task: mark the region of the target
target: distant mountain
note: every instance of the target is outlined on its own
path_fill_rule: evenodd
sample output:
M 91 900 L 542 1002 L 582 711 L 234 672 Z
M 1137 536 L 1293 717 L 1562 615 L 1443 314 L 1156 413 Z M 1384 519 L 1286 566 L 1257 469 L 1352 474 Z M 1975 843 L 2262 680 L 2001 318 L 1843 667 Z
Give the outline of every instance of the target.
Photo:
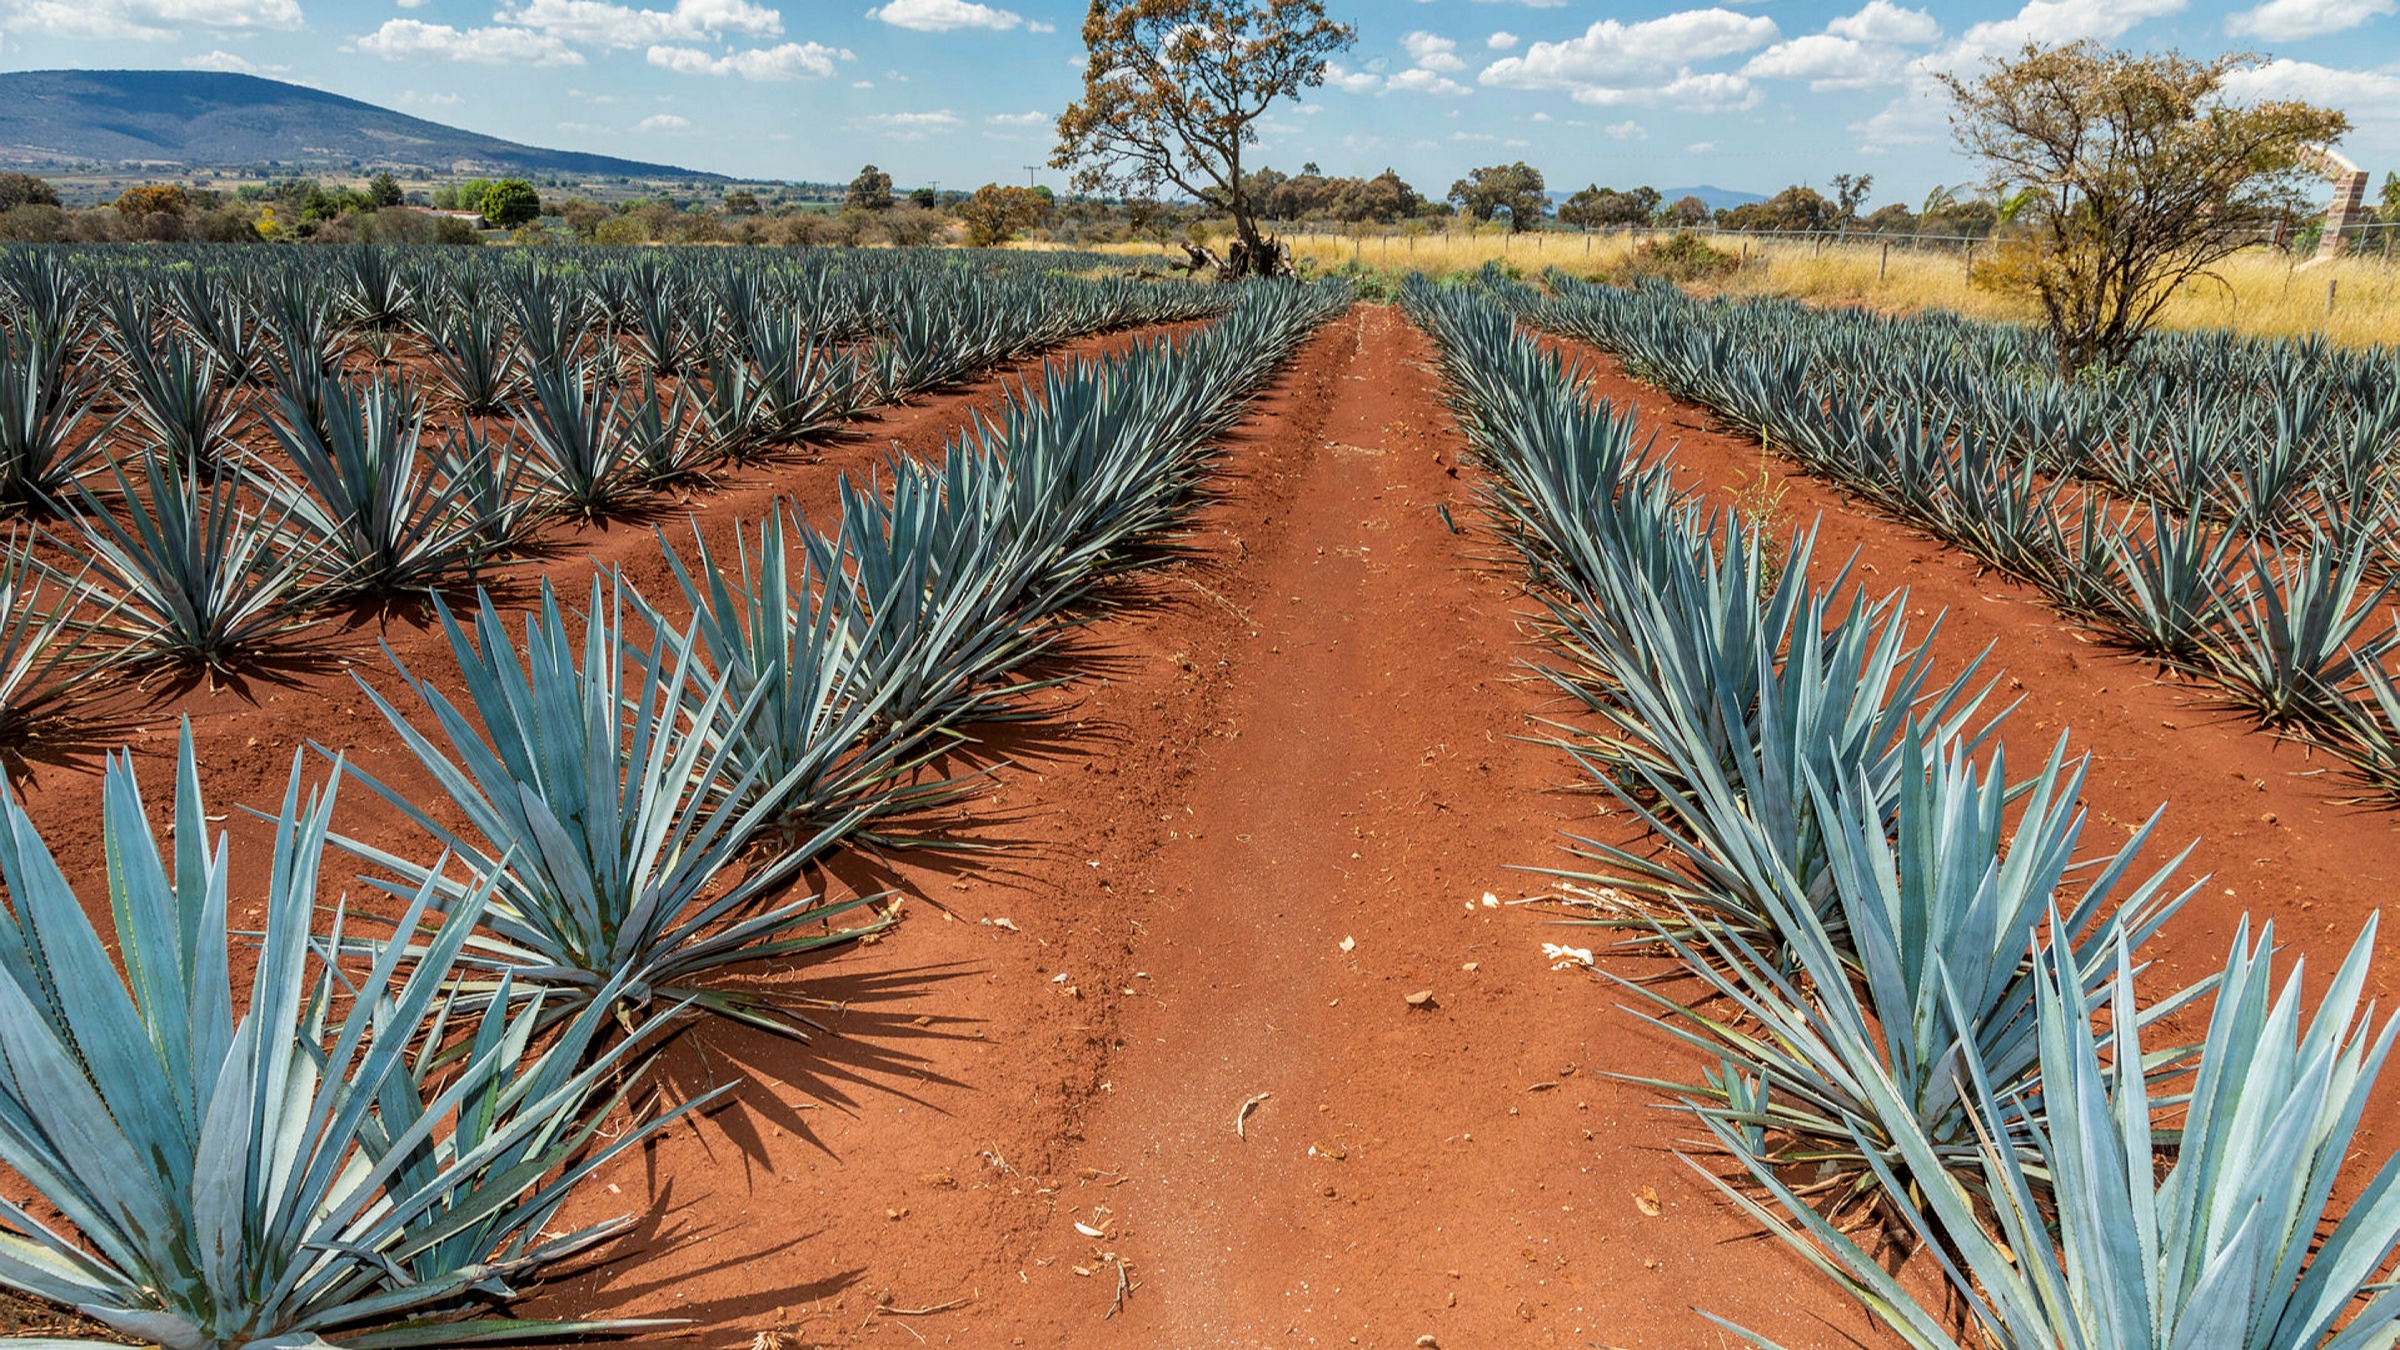
M 599 177 L 714 179 L 722 177 L 673 166 L 528 146 L 446 126 L 312 88 L 240 74 L 187 71 L 52 70 L 0 73 L 0 166 L 19 167 L 101 164 L 189 168 L 275 165 L 295 169 L 397 168 L 440 174 L 545 174 Z
M 1686 196 L 1696 196 L 1713 210 L 1728 209 L 1740 205 L 1763 202 L 1769 198 L 1759 194 L 1707 185 L 1660 189 L 1662 201 L 1672 203 Z

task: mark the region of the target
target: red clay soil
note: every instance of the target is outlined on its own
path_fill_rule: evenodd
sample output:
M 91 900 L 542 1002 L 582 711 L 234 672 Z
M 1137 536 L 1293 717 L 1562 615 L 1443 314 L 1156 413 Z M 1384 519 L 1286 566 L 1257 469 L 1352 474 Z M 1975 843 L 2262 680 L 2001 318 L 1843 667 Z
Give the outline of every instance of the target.
M 1948 614 L 1935 648 L 1953 671 L 1989 644 L 1988 673 L 2003 674 L 1998 694 L 2020 702 L 2000 735 L 2014 773 L 2030 773 L 2061 735 L 2094 759 L 2085 794 L 2087 847 L 2112 846 L 2163 804 L 2167 813 L 2146 854 L 2153 868 L 2194 842 L 2181 876 L 2210 879 L 2145 950 L 2154 963 L 2141 982 L 2146 993 L 2180 988 L 2221 968 L 2242 917 L 2272 921 L 2286 957 L 2308 956 L 2312 992 L 2336 967 L 2366 920 L 2400 891 L 2400 812 L 2350 800 L 2360 791 L 2335 758 L 2264 730 L 2252 718 L 2212 700 L 2211 687 L 2173 675 L 2058 614 L 2040 593 L 1762 451 L 1756 439 L 1722 427 L 1709 412 L 1626 375 L 1614 357 L 1578 344 L 1560 344 L 1594 365 L 1593 394 L 1640 412 L 1641 433 L 1674 448 L 1683 480 L 1722 506 L 1755 500 L 1759 475 L 1780 499 L 1785 529 L 1817 522 L 1816 566 L 1826 576 L 1855 550 L 1858 582 L 1875 592 L 1909 588 L 1911 614 Z M 2400 1081 L 2369 1112 L 2360 1138 L 2363 1155 L 2377 1159 L 2400 1145 Z M 2386 932 L 2370 989 L 2388 1012 L 2400 961 L 2400 936 Z

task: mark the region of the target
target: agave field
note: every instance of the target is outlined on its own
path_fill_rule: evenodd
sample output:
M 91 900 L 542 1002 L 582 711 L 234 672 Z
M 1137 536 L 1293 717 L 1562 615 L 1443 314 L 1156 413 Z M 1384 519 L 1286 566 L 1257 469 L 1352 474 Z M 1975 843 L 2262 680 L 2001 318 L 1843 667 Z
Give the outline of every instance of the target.
M 2201 885 L 2173 858 L 2144 860 L 2157 814 L 2118 846 L 2087 842 L 2082 796 L 2091 761 L 2063 740 L 2027 775 L 1993 747 L 1992 670 L 1936 671 L 1904 590 L 1876 596 L 1845 567 L 1813 579 L 1813 529 L 1769 541 L 1673 487 L 1672 456 L 1636 437 L 1634 421 L 1582 391 L 1589 373 L 1540 343 L 1517 319 L 1605 338 L 1653 374 L 2000 567 L 2117 596 L 2127 637 L 2161 614 L 2152 581 L 2199 534 L 2215 569 L 2239 546 L 2249 584 L 2210 573 L 2191 621 L 2216 635 L 2221 674 L 2303 626 L 2280 621 L 2311 608 L 2338 628 L 2305 674 L 2339 664 L 2381 689 L 2381 643 L 2346 644 L 2384 593 L 2361 579 L 2385 558 L 2383 461 L 2392 441 L 2388 364 L 2315 350 L 2163 341 L 2144 353 L 2118 397 L 2071 394 L 2041 384 L 2042 353 L 2021 333 L 1744 306 L 1722 313 L 1669 292 L 1614 293 L 1553 279 L 1563 293 L 1412 290 L 1410 308 L 1439 339 L 1454 401 L 1497 479 L 1488 496 L 1543 600 L 1555 653 L 1542 672 L 1591 714 L 1591 730 L 1561 743 L 1666 848 L 1662 856 L 1578 840 L 1565 891 L 1689 969 L 1697 999 L 1620 981 L 1654 1024 L 1703 1055 L 1703 1076 L 1653 1084 L 1689 1108 L 1756 1186 L 1719 1185 L 1853 1294 L 1909 1346 L 2388 1346 L 2400 1332 L 2400 1297 L 2375 1282 L 2400 1238 L 2400 1161 L 2344 1182 L 2354 1132 L 2395 1033 L 2363 1001 L 2374 935 L 2371 919 L 2312 1012 L 2293 973 L 2276 983 L 2273 927 L 2241 928 L 2222 972 L 2188 989 L 2137 996 L 2143 950 Z M 1898 1223 L 1936 1254 L 1950 1301 L 1902 1285 L 1857 1233 Z M 2159 1050 L 2154 1027 L 2199 998 L 2214 1000 L 2199 1044 Z M 2101 514 L 2100 490 L 2136 498 L 2151 534 Z M 2061 533 L 2063 483 L 2092 473 L 2072 514 L 2096 540 Z M 2266 485 L 2262 461 L 2288 465 L 2289 480 Z M 2337 1226 L 2326 1211 L 2338 1188 L 2350 1201 Z
M 1620 290 L 1554 277 L 1550 294 L 1520 297 L 1530 323 L 1614 351 L 1663 388 L 1707 407 L 1869 501 L 2047 592 L 2058 606 L 2093 627 L 2220 685 L 2228 701 L 2344 757 L 2374 793 L 2400 792 L 2400 697 L 2391 678 L 2400 635 L 2382 610 L 2399 572 L 2389 458 L 2400 431 L 2400 364 L 2391 353 L 2211 333 L 2149 334 L 2126 364 L 2101 380 L 2062 384 L 2043 333 L 1939 315 L 1894 318 L 1773 300 L 1701 302 L 1668 289 Z
M 1594 1344 L 2347 1350 L 2400 1344 L 2400 1200 L 2372 905 L 2267 895 L 2255 924 L 2160 786 L 2201 772 L 2188 743 L 2053 725 L 2029 641 L 1968 645 L 1934 568 L 1904 587 L 1837 541 L 1906 526 L 2024 583 L 2109 655 L 2239 712 L 2205 765 L 2277 811 L 2342 809 L 2341 840 L 2381 839 L 2400 785 L 2400 559 L 2391 528 L 2400 371 L 2391 353 L 2199 335 L 2154 338 L 2105 379 L 2059 384 L 2041 337 L 2018 328 L 1485 275 L 1358 307 L 1345 283 L 1135 281 L 1085 256 L 995 251 L 116 249 L 0 252 L 0 755 L 0 1285 L 43 1333 L 181 1350 L 589 1338 L 778 1347 L 943 1338 L 954 1344 Z M 1595 392 L 1625 370 L 1800 463 L 1868 508 L 1792 530 L 1722 505 L 1704 460 L 1661 439 L 1657 410 Z M 906 978 L 908 1056 L 845 1052 L 860 1009 Z M 2276 755 L 2331 753 L 2349 776 L 2286 771 Z M 2368 853 L 2308 866 L 2382 877 Z
M 77 734 L 81 707 L 130 682 L 265 669 L 364 602 L 423 596 L 448 634 L 450 661 L 361 691 L 448 799 L 437 807 L 395 791 L 327 745 L 297 756 L 276 820 L 263 937 L 231 934 L 226 844 L 214 844 L 189 731 L 175 765 L 173 842 L 153 833 L 130 754 L 106 763 L 107 903 L 80 899 L 21 806 L 9 800 L 0 869 L 10 897 L 0 1008 L 0 1158 L 36 1199 L 5 1209 L 0 1284 L 79 1312 L 129 1340 L 175 1346 L 428 1344 L 604 1330 L 601 1324 L 458 1315 L 505 1300 L 515 1280 L 620 1232 L 631 1219 L 554 1232 L 550 1222 L 581 1180 L 707 1096 L 621 1120 L 643 1057 L 672 1022 L 707 1014 L 798 1035 L 790 1006 L 711 986 L 718 970 L 856 938 L 877 925 L 833 922 L 854 905 L 791 897 L 793 874 L 829 849 L 949 790 L 917 770 L 969 721 L 995 715 L 1009 682 L 1096 581 L 1179 518 L 1244 396 L 1347 297 L 1341 289 L 1155 287 L 889 253 L 773 267 L 631 258 L 593 266 L 507 265 L 364 249 L 291 261 L 256 252 L 11 254 L 0 260 L 6 492 L 17 530 L 7 556 L 5 724 L 20 754 Z M 1048 368 L 932 465 L 902 459 L 844 490 L 841 520 L 822 528 L 779 506 L 740 535 L 738 559 L 663 544 L 681 590 L 665 612 L 618 575 L 509 616 L 475 582 L 532 550 L 552 522 L 633 513 L 728 466 L 791 454 L 865 407 L 909 398 L 1082 333 L 1200 320 L 1199 330 Z M 339 833 L 333 809 L 347 778 L 423 826 L 422 849 L 403 854 Z M 327 853 L 365 865 L 367 903 L 327 908 L 318 898 Z M 237 947 L 258 956 L 240 1004 Z

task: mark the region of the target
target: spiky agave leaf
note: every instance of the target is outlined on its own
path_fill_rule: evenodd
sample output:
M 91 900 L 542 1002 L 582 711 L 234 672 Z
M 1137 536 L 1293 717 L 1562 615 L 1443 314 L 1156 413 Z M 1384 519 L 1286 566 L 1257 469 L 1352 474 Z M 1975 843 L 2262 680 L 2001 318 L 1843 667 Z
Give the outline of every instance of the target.
M 617 415 L 618 398 L 581 361 L 572 359 L 564 366 L 534 366 L 525 378 L 532 398 L 514 417 L 543 478 L 545 490 L 566 513 L 589 520 L 622 507 L 646 490 L 631 474 L 630 446 Z
M 456 402 L 461 412 L 478 415 L 499 412 L 520 386 L 519 353 L 500 317 L 486 310 L 467 309 L 449 316 L 431 329 L 427 354 L 440 389 Z
M 2350 696 L 2348 681 L 2354 670 L 2378 665 L 2391 640 L 2360 642 L 2359 636 L 2395 587 L 2394 579 L 2369 584 L 2374 546 L 2373 535 L 2362 532 L 2343 545 L 2313 531 L 2296 558 L 2274 560 L 2254 544 L 2249 557 L 2251 575 L 2223 609 L 2220 626 L 2226 639 L 2211 655 L 2216 674 L 2241 702 L 2271 724 L 2336 724 Z
M 446 438 L 441 459 L 442 491 L 451 498 L 472 526 L 484 557 L 502 555 L 518 544 L 533 527 L 539 502 L 537 469 L 521 443 L 512 438 L 494 444 L 469 425 L 463 425 Z
M 207 348 L 182 340 L 180 335 L 156 333 L 146 304 L 127 291 L 117 300 L 114 339 L 117 377 L 132 396 L 129 400 L 135 418 L 149 434 L 154 450 L 182 473 L 214 473 L 224 457 L 242 412 L 231 396 L 232 386 Z
M 105 428 L 87 425 L 97 390 L 90 369 L 74 361 L 73 351 L 53 344 L 38 331 L 0 330 L 0 502 L 58 513 L 72 496 L 72 485 L 100 454 Z
M 2042 1112 L 2037 1116 L 1971 1062 L 1963 1066 L 1979 1135 L 1976 1184 L 1947 1174 L 1926 1138 L 1903 1134 L 1875 1164 L 1894 1193 L 1913 1186 L 1925 1199 L 1910 1215 L 1979 1332 L 1972 1343 L 2010 1350 L 2116 1350 L 2209 1345 L 2230 1350 L 2387 1350 L 2400 1335 L 2400 1290 L 2377 1280 L 2400 1235 L 2400 1156 L 2384 1161 L 2327 1231 L 2327 1213 L 2358 1125 L 2400 1022 L 2372 1026 L 2372 1005 L 2362 1007 L 2376 924 L 2370 920 L 2309 1019 L 2298 969 L 2275 988 L 2271 926 L 2253 946 L 2247 921 L 2237 934 L 2185 1097 L 2155 1097 L 2140 1037 L 2153 1012 L 2138 1007 L 2126 952 L 2107 986 L 2092 987 L 2076 959 L 2046 945 L 2034 952 Z M 1761 1164 L 1752 1173 L 1783 1214 L 1735 1193 L 1736 1200 L 1852 1290 L 1875 1316 L 1920 1350 L 1952 1350 L 1959 1343 L 1912 1293 Z M 2170 1128 L 2162 1113 L 2179 1105 L 2181 1128 Z
M 228 937 L 232 858 L 222 838 L 211 848 L 188 723 L 180 740 L 171 870 L 149 826 L 129 754 L 110 757 L 101 825 L 122 974 L 23 808 L 0 788 L 0 872 L 10 903 L 0 922 L 0 1160 L 62 1217 L 54 1224 L 15 1204 L 0 1204 L 0 1286 L 71 1307 L 134 1339 L 188 1350 L 255 1350 L 365 1333 L 407 1318 L 414 1344 L 483 1340 L 495 1321 L 475 1316 L 519 1278 L 624 1229 L 623 1218 L 559 1234 L 549 1228 L 576 1183 L 665 1117 L 591 1148 L 610 1076 L 631 1066 L 632 1043 L 591 1057 L 600 1018 L 570 1021 L 538 1054 L 528 1047 L 538 1008 L 481 1019 L 455 1072 L 426 1076 L 410 1055 L 421 1034 L 440 1035 L 447 980 L 484 896 L 473 890 L 435 925 L 431 891 L 416 895 L 356 986 L 324 959 L 341 945 L 338 911 L 330 947 L 313 938 L 320 865 L 339 778 L 302 798 L 298 757 L 277 821 L 264 932 L 246 1009 L 236 1007 Z M 612 1323 L 514 1323 L 525 1334 L 573 1335 Z
M 29 543 L 13 532 L 0 550 L 0 744 L 20 748 L 61 717 L 70 698 L 118 657 L 116 652 L 98 653 L 86 648 L 86 641 L 109 624 L 113 609 L 90 615 L 78 610 L 92 598 L 83 576 L 62 574 L 35 558 Z
M 522 653 L 487 594 L 480 596 L 473 637 L 437 599 L 468 712 L 402 666 L 399 674 L 425 707 L 423 727 L 361 679 L 361 686 L 467 822 L 462 832 L 442 824 L 419 802 L 359 771 L 363 780 L 476 870 L 498 878 L 469 960 L 526 988 L 550 988 L 559 1013 L 599 998 L 637 1008 L 662 997 L 787 1033 L 799 1032 L 774 995 L 727 990 L 709 981 L 730 965 L 829 946 L 864 931 L 801 933 L 799 929 L 867 905 L 870 897 L 834 903 L 811 896 L 771 903 L 800 867 L 841 833 L 838 823 L 723 884 L 797 778 L 753 792 L 756 767 L 740 761 L 732 737 L 710 735 L 734 693 L 696 660 L 690 633 L 656 632 L 646 651 L 626 627 L 629 610 L 643 610 L 622 580 L 595 578 L 580 645 L 545 580 L 539 610 L 526 618 Z M 355 839 L 336 843 L 390 871 L 396 892 L 428 887 L 444 903 L 464 903 L 471 885 Z M 754 716 L 762 695 L 736 707 L 740 720 Z M 495 996 L 497 984 L 478 983 L 477 997 Z
M 277 475 L 258 474 L 258 482 L 294 527 L 322 541 L 341 588 L 374 596 L 438 584 L 447 577 L 472 573 L 486 556 L 486 530 L 475 501 L 426 469 L 422 452 L 423 410 L 412 388 L 379 377 L 363 391 L 337 385 L 321 410 L 321 426 L 295 407 L 270 420 L 270 427 L 299 472 L 307 491 Z
M 887 616 L 839 564 L 818 571 L 808 547 L 793 547 L 786 514 L 780 507 L 757 527 L 756 544 L 737 527 L 738 565 L 730 570 L 717 561 L 695 527 L 695 564 L 691 566 L 662 538 L 662 551 L 695 617 L 692 636 L 725 695 L 710 701 L 706 685 L 688 692 L 709 713 L 705 734 L 729 748 L 745 794 L 761 800 L 781 784 L 775 819 L 807 832 L 856 823 L 914 797 L 895 788 L 911 766 L 913 739 L 894 723 L 916 723 L 899 680 L 883 679 L 868 657 L 884 631 L 898 625 L 905 610 L 895 602 Z M 919 659 L 939 660 L 940 647 L 924 643 Z
M 138 492 L 121 464 L 111 463 L 127 519 L 120 520 L 86 490 L 86 510 L 76 518 L 85 573 L 115 609 L 107 630 L 129 642 L 134 661 L 223 669 L 266 652 L 306 623 L 305 610 L 325 584 L 319 579 L 327 546 L 306 540 L 288 526 L 290 506 L 248 509 L 242 499 L 253 494 L 249 472 L 235 464 L 209 481 L 175 471 L 155 457 L 145 457 L 140 471 L 145 490 Z

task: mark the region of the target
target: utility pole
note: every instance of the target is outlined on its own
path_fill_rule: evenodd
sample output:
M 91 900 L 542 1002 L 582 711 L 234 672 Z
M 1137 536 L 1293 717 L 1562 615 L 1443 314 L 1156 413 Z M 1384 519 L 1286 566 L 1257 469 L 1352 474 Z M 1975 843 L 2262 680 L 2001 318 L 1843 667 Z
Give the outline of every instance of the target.
M 1028 174 L 1028 186 L 1029 190 L 1035 187 L 1035 183 L 1034 176 L 1039 166 L 1035 165 L 1027 165 L 1023 166 Z

